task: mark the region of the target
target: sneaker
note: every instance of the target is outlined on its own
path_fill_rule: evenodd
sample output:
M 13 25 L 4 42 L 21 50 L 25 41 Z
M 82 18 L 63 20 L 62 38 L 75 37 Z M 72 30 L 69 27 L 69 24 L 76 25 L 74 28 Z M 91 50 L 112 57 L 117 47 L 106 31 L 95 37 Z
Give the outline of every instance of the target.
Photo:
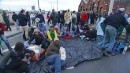
M 111 56 L 111 52 L 107 51 L 103 54 L 108 57 Z

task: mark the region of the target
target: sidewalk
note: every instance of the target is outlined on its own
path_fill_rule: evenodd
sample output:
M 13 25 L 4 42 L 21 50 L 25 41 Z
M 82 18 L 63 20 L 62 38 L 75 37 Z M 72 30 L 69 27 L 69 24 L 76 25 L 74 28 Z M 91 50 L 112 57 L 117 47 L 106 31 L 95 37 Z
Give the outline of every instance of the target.
M 15 25 L 12 25 L 11 27 L 12 31 L 5 31 L 4 33 L 7 37 L 8 38 L 12 37 L 23 32 L 22 31 L 21 29 L 19 30 L 16 29 Z

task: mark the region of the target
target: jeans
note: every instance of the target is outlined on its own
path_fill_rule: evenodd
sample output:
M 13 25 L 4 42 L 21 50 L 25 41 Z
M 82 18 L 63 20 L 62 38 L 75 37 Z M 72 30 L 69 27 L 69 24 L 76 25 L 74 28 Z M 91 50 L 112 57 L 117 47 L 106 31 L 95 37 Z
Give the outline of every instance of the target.
M 38 27 L 41 33 L 42 32 L 46 31 L 46 26 L 44 26 L 44 23 L 40 23 L 38 24 L 39 26 Z
M 107 26 L 105 30 L 105 37 L 103 41 L 103 45 L 105 46 L 109 43 L 107 50 L 108 51 L 110 51 L 111 53 L 113 46 L 114 48 L 115 41 L 116 43 L 117 30 L 115 27 L 108 25 Z
M 49 65 L 53 65 L 55 70 L 55 72 L 53 73 L 61 73 L 61 68 L 64 64 L 65 63 L 62 59 L 61 61 L 60 55 L 56 54 L 58 55 L 52 55 L 47 58 L 47 61 Z
M 21 28 L 19 28 L 19 24 L 18 20 L 16 21 L 14 21 L 15 27 L 16 25 L 17 30 Z
M 67 27 L 67 31 L 69 31 L 70 33 L 71 27 L 71 23 L 70 21 L 67 25 L 66 23 Z
M 5 35 L 0 35 L 1 40 L 4 41 L 9 50 L 13 50 L 12 49 L 10 45 L 8 40 Z

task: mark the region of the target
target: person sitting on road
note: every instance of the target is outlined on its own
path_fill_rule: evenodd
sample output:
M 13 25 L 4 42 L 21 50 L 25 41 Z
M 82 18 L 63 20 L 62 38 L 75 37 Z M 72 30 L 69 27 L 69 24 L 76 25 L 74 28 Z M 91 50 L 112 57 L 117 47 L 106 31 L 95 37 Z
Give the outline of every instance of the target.
M 47 31 L 47 35 L 50 41 L 54 41 L 55 38 L 59 38 L 58 37 L 57 33 L 53 25 L 51 25 L 49 31 Z
M 61 67 L 63 67 L 65 62 L 65 61 L 61 59 L 59 49 L 60 51 L 59 39 L 57 38 L 55 38 L 54 42 L 50 44 L 50 45 L 47 50 L 45 56 L 48 64 L 53 66 L 55 66 L 51 68 L 56 70 L 53 71 L 55 72 L 53 73 L 61 73 Z
M 36 54 L 32 51 L 24 48 L 24 44 L 20 42 L 19 42 L 17 43 L 16 44 L 14 49 L 15 50 L 11 52 L 11 60 L 7 66 L 6 67 L 6 71 L 9 70 L 14 71 L 18 71 L 18 73 L 23 73 L 21 72 L 30 73 L 28 67 L 28 63 L 27 63 L 30 59 L 31 61 L 31 58 Z M 28 54 L 28 59 L 27 57 Z
M 36 30 L 35 28 L 34 33 L 31 38 L 28 42 L 30 45 L 31 43 L 34 39 L 34 44 L 37 45 L 42 45 L 41 48 L 47 49 L 47 48 L 50 44 L 50 43 L 45 37 L 41 32 L 40 34 L 40 32 L 37 28 Z

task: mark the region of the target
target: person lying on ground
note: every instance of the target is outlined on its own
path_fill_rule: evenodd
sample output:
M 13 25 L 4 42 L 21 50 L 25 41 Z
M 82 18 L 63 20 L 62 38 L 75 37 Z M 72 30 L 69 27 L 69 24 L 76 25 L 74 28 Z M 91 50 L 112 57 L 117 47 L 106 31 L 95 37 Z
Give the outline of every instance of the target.
M 14 49 L 15 50 L 11 52 L 11 60 L 7 66 L 6 65 L 6 70 L 18 71 L 20 73 L 25 72 L 26 73 L 30 73 L 28 67 L 28 63 L 26 63 L 30 61 L 28 60 L 32 60 L 31 59 L 34 55 L 35 53 L 32 51 L 24 48 L 24 44 L 20 42 L 19 42 L 17 43 L 16 44 Z M 27 57 L 28 54 L 28 59 Z
M 51 68 L 54 69 L 54 73 L 61 73 L 61 67 L 64 66 L 64 62 L 65 63 L 63 59 L 62 61 L 60 56 L 59 49 L 60 51 L 59 39 L 57 38 L 55 38 L 54 42 L 50 44 L 50 46 L 48 48 L 45 56 L 48 64 L 52 66 L 55 66 Z

